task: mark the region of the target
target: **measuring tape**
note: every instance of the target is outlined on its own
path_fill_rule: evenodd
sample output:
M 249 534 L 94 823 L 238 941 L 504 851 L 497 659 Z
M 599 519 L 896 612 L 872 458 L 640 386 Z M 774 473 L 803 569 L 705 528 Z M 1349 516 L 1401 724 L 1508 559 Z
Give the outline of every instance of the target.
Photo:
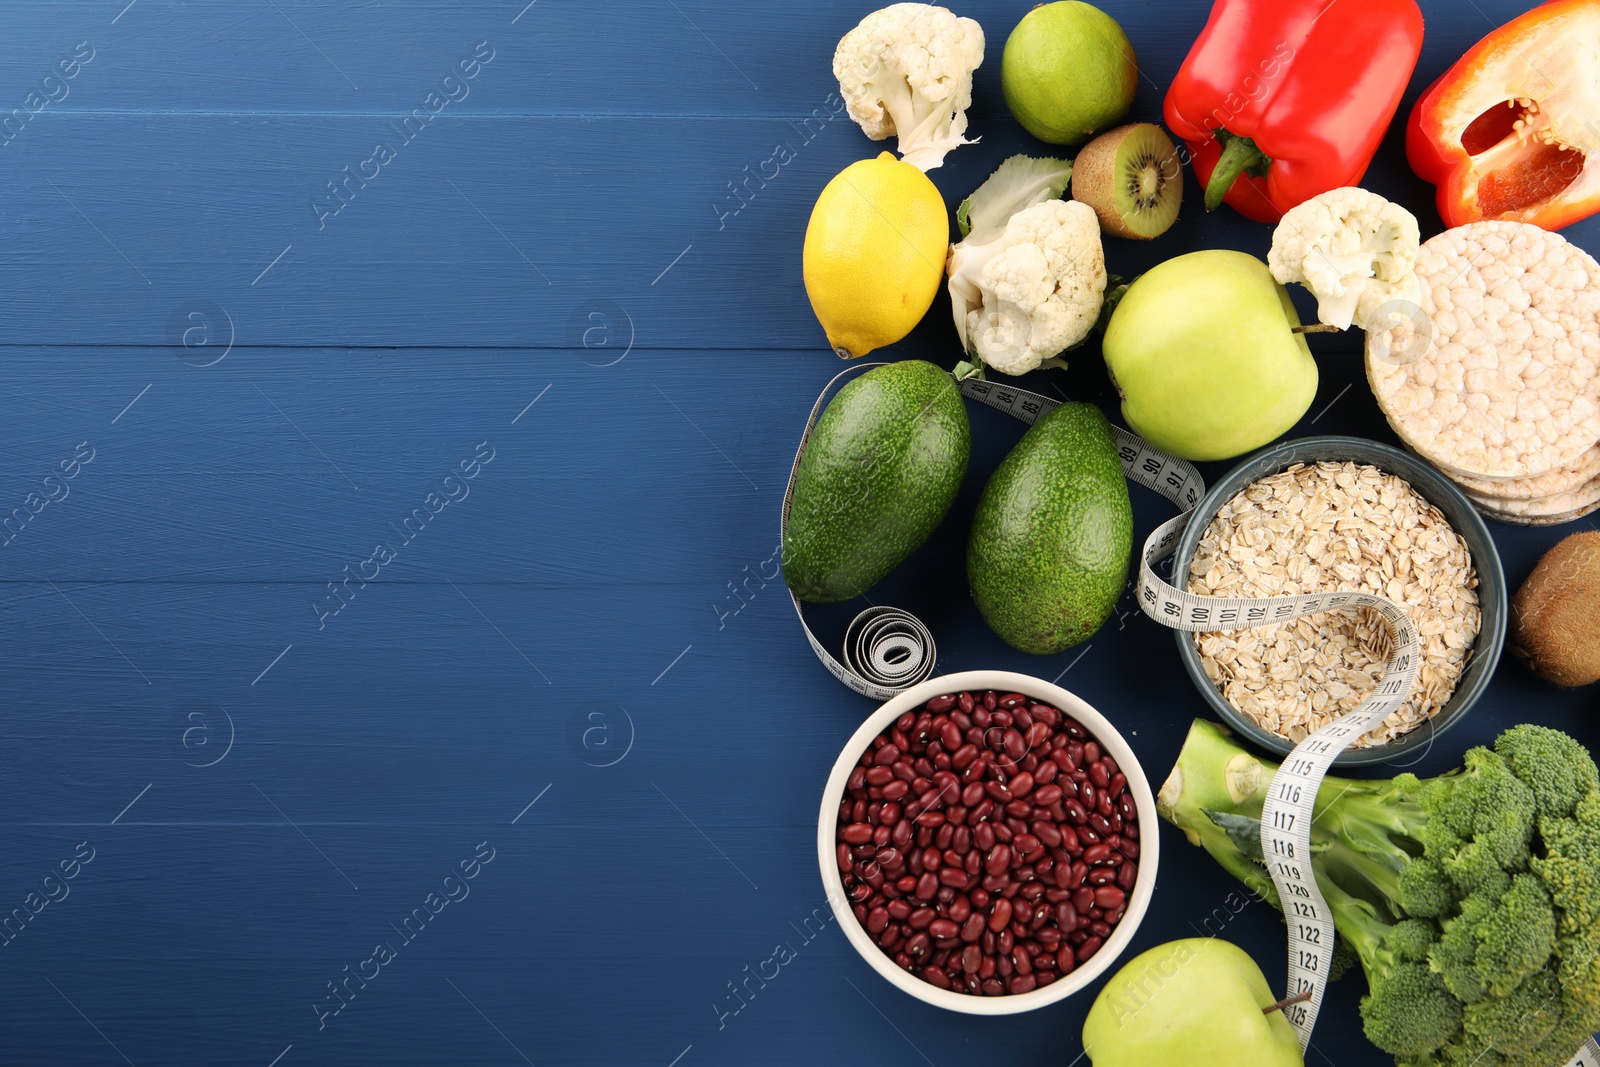
M 1190 463 L 1157 450 L 1129 431 L 1113 426 L 1119 458 L 1127 477 L 1173 501 L 1183 513 L 1159 526 L 1144 542 L 1136 592 L 1143 611 L 1165 627 L 1192 632 L 1230 630 L 1278 624 L 1324 611 L 1369 608 L 1380 614 L 1392 638 L 1392 651 L 1374 692 L 1354 710 L 1308 736 L 1285 759 L 1269 784 L 1261 824 L 1261 850 L 1280 900 L 1288 929 L 1288 995 L 1310 994 L 1309 1000 L 1282 1009 L 1305 1049 L 1321 1005 L 1336 935 L 1331 915 L 1312 872 L 1310 833 L 1316 792 L 1337 756 L 1401 705 L 1413 689 L 1420 652 L 1415 628 L 1398 605 L 1380 596 L 1355 591 L 1268 598 L 1223 598 L 1194 595 L 1161 579 L 1155 566 L 1171 555 L 1206 491 L 1202 477 Z M 847 629 L 843 664 L 830 655 L 807 627 L 799 600 L 790 595 L 815 654 L 838 679 L 858 693 L 883 701 L 930 676 L 936 661 L 935 645 L 927 628 L 907 611 L 877 605 L 858 615 Z M 970 378 L 960 383 L 961 393 L 1031 425 L 1061 402 L 1018 388 Z M 783 503 L 782 523 L 785 535 L 796 472 L 814 426 L 835 383 L 861 367 L 852 367 L 829 382 L 813 407 L 795 459 Z M 1591 1037 L 1566 1067 L 1600 1067 L 1600 1045 Z

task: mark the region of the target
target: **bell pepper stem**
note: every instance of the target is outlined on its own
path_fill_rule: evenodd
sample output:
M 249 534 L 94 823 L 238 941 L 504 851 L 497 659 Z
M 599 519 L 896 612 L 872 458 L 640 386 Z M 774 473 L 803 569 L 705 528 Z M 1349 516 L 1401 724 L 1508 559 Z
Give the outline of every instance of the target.
M 1207 185 L 1205 193 L 1205 208 L 1209 212 L 1221 206 L 1227 193 L 1241 174 L 1249 172 L 1259 176 L 1264 174 L 1271 161 L 1250 138 L 1231 135 L 1219 130 L 1217 136 L 1223 143 L 1223 149 Z

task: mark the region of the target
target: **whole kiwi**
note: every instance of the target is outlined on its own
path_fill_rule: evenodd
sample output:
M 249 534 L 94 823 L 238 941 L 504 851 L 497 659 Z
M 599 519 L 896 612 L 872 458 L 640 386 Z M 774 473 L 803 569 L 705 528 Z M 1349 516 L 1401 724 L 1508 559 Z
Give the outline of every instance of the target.
M 1577 687 L 1600 681 L 1600 584 L 1600 532 L 1583 532 L 1567 537 L 1544 555 L 1512 600 L 1512 650 L 1542 678 L 1564 687 Z

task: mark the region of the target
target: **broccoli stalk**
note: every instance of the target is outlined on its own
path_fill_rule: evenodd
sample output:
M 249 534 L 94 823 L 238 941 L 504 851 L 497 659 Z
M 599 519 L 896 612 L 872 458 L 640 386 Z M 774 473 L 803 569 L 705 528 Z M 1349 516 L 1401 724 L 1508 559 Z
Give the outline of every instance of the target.
M 1312 865 L 1344 949 L 1358 957 L 1370 987 L 1361 1009 L 1367 1036 L 1403 1064 L 1476 1064 L 1480 1067 L 1562 1067 L 1600 1019 L 1600 776 L 1584 747 L 1560 731 L 1526 725 L 1508 730 L 1491 749 L 1470 749 L 1461 769 L 1427 781 L 1406 772 L 1388 780 L 1323 779 L 1312 810 Z M 1258 822 L 1276 764 L 1245 751 L 1223 727 L 1197 720 L 1158 799 L 1158 811 L 1256 893 L 1277 905 L 1275 889 L 1262 863 Z

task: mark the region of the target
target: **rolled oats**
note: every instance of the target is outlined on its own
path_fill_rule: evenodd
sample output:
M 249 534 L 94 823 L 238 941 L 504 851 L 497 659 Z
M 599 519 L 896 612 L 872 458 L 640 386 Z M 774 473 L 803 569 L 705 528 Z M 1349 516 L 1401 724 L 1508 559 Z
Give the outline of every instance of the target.
M 1364 747 L 1393 740 L 1437 713 L 1450 698 L 1472 653 L 1481 624 L 1476 575 L 1466 544 L 1437 509 L 1398 477 L 1365 464 L 1326 462 L 1296 466 L 1253 483 L 1223 505 L 1201 539 L 1190 569 L 1190 593 L 1230 597 L 1304 595 L 1350 589 L 1385 596 L 1401 605 L 1419 632 L 1421 652 L 1417 684 L 1408 700 L 1355 746 Z M 1202 667 L 1228 702 L 1271 732 L 1296 742 L 1355 708 L 1377 684 L 1390 652 L 1390 636 L 1379 613 L 1331 611 L 1272 626 L 1196 634 Z

